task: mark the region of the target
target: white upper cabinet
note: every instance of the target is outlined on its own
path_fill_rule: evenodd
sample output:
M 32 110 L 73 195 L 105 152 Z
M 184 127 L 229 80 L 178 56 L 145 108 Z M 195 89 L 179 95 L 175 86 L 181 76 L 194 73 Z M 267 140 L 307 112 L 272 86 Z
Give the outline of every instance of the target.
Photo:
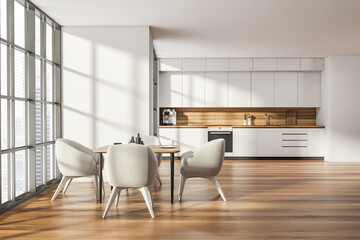
M 205 71 L 206 69 L 206 60 L 204 59 L 183 59 L 182 65 L 183 69 L 183 71 Z
M 205 94 L 205 106 L 208 107 L 227 107 L 228 103 L 227 104 L 228 94 L 228 73 L 224 72 L 208 72 L 206 73 Z
M 182 81 L 183 81 L 182 95 L 183 99 L 183 107 L 204 107 L 205 105 L 205 73 L 203 72 L 185 72 L 187 73 L 183 73 Z
M 252 107 L 274 107 L 274 72 L 253 72 L 252 75 Z
M 251 73 L 249 72 L 230 72 L 228 78 L 229 78 L 228 89 L 228 106 L 231 107 L 251 107 Z
M 160 71 L 182 71 L 182 59 L 160 59 Z
M 162 107 L 181 107 L 182 105 L 182 77 L 181 73 L 171 72 L 162 72 L 160 73 L 159 84 L 159 106 Z
M 301 58 L 301 70 L 306 71 L 320 71 L 324 70 L 324 58 Z
M 268 71 L 272 71 L 276 70 L 277 66 L 276 62 L 276 58 L 255 58 L 253 61 L 253 70 Z
M 297 72 L 276 72 L 275 75 L 275 107 L 297 107 Z
M 233 58 L 235 59 L 230 59 L 230 63 L 229 70 L 232 71 L 252 71 L 253 69 L 253 59 L 249 58 L 237 58 L 239 59 Z
M 300 70 L 300 58 L 278 58 L 277 61 L 277 70 L 280 71 L 289 71 Z
M 229 59 L 224 59 L 218 58 L 216 59 L 206 59 L 206 71 L 228 71 L 229 69 Z
M 319 72 L 299 72 L 298 75 L 298 107 L 320 107 L 321 93 L 321 73 Z

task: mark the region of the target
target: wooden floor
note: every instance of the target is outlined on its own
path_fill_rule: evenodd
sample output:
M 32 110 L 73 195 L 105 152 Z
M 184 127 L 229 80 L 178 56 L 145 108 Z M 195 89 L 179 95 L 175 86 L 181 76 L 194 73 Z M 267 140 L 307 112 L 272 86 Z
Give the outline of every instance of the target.
M 66 195 L 60 194 L 54 202 L 49 202 L 55 187 L 9 211 L 0 216 L 0 239 L 171 239 L 321 239 L 360 239 L 360 163 L 325 163 L 321 161 L 267 161 L 226 161 L 218 179 L 229 202 L 223 202 L 212 185 L 207 180 L 197 179 L 187 180 L 182 204 L 176 201 L 174 205 L 170 205 L 169 184 L 169 162 L 164 160 L 160 171 L 164 184 L 159 191 L 153 192 L 155 219 L 151 219 L 140 193 L 135 190 L 130 190 L 121 196 L 120 206 L 112 208 L 106 220 L 101 219 L 109 194 L 109 186 L 106 186 L 105 204 L 96 203 L 93 187 L 90 183 L 72 183 Z M 179 180 L 178 174 L 175 180 L 177 193 Z M 176 163 L 176 174 L 180 171 Z

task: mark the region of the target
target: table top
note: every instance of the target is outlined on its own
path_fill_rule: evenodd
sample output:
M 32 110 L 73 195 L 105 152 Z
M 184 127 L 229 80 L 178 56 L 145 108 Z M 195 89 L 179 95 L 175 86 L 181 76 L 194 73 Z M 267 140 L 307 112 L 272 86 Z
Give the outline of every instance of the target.
M 160 146 L 162 145 L 151 145 L 148 147 L 151 147 L 155 154 L 156 153 L 176 153 L 180 152 L 180 146 L 178 145 L 176 145 L 172 148 L 165 148 Z M 95 149 L 93 149 L 93 152 L 98 153 L 107 153 L 108 148 L 113 145 L 106 145 Z

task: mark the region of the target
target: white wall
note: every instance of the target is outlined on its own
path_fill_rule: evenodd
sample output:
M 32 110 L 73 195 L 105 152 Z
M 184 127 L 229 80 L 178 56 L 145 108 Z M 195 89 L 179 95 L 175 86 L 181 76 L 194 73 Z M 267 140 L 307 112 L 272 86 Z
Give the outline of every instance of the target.
M 318 114 L 318 124 L 322 124 L 326 125 L 325 133 L 326 139 L 325 160 L 333 162 L 360 162 L 360 126 L 359 122 L 360 116 L 360 96 L 359 92 L 360 88 L 360 56 L 331 56 L 326 59 L 325 64 L 325 70 L 322 76 L 322 106 Z
M 97 147 L 115 142 L 127 142 L 131 136 L 137 133 L 146 134 L 151 133 L 151 115 L 152 103 L 151 99 L 152 79 L 152 41 L 149 27 L 105 27 L 62 27 L 63 89 L 63 137 L 75 140 L 91 148 Z

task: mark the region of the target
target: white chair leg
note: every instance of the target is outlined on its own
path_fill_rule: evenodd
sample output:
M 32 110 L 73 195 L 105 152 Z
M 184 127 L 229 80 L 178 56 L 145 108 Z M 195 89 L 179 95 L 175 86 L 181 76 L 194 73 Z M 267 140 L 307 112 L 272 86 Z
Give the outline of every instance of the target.
M 97 175 L 94 175 L 93 178 L 93 182 L 95 190 L 96 200 L 99 200 L 99 190 L 98 183 L 98 179 Z
M 224 201 L 227 201 L 223 192 L 220 185 L 217 180 L 215 176 L 214 177 L 210 177 L 208 178 L 215 186 L 218 192 L 221 196 Z
M 105 196 L 105 186 L 103 176 L 102 178 L 102 188 L 103 196 Z
M 121 191 L 123 189 L 120 189 L 117 195 L 115 203 L 115 206 L 118 206 L 119 204 L 120 197 Z
M 152 202 L 148 192 L 149 191 L 147 187 L 144 187 L 139 189 L 141 192 L 146 203 L 148 209 L 152 218 L 155 218 L 152 207 Z
M 153 201 L 151 191 L 148 189 L 147 193 L 149 198 L 151 201 L 150 200 L 151 206 L 152 208 L 153 206 Z
M 158 181 L 161 186 L 162 184 L 162 182 L 158 171 L 157 173 L 156 178 Z
M 53 196 L 51 200 L 52 201 L 54 201 L 59 193 L 66 183 L 66 182 L 71 178 L 67 176 L 63 176 Z
M 117 195 L 120 189 L 121 188 L 113 187 L 113 189 L 109 198 L 106 208 L 104 212 L 103 217 L 105 219 L 115 199 L 115 198 Z
M 69 186 L 72 181 L 73 178 L 70 178 L 66 183 L 66 184 L 63 190 L 63 194 L 65 194 Z
M 182 199 L 183 192 L 184 188 L 185 182 L 187 178 L 185 177 L 181 174 L 180 175 L 180 179 L 179 194 L 179 201 L 183 200 Z

